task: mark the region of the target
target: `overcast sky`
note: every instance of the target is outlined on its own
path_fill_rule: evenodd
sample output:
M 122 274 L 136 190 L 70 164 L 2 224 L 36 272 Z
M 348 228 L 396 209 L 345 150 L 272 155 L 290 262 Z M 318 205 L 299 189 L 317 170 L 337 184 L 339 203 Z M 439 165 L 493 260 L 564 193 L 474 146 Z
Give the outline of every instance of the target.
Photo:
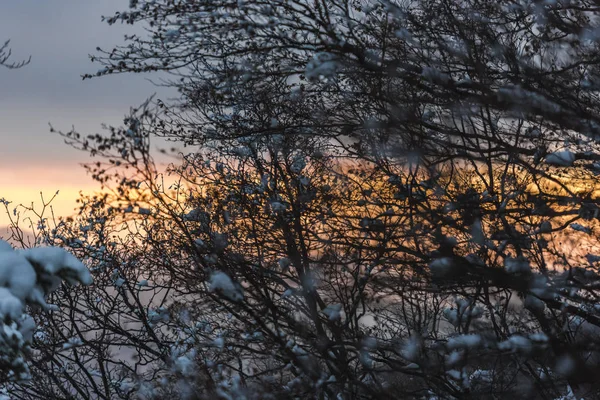
M 0 69 L 0 196 L 23 201 L 31 193 L 69 188 L 72 192 L 77 188 L 85 189 L 90 183 L 77 163 L 88 160 L 87 156 L 66 146 L 58 135 L 49 133 L 48 122 L 58 129 L 69 130 L 73 124 L 82 134 L 99 132 L 101 122 L 119 124 L 129 107 L 138 105 L 158 90 L 147 80 L 148 76 L 118 75 L 83 81 L 80 74 L 97 71 L 101 67 L 89 61 L 88 54 L 94 53 L 96 47 L 110 48 L 123 42 L 123 34 L 132 32 L 132 26 L 109 26 L 101 21 L 101 16 L 127 9 L 129 0 L 0 0 L 0 40 L 10 39 L 15 61 L 31 56 L 31 64 L 19 70 Z

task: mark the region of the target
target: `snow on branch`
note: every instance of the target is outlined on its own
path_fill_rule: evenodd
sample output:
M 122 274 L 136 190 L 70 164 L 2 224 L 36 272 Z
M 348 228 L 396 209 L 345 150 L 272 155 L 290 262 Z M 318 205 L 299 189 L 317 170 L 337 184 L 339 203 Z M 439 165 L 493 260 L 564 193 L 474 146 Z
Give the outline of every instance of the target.
M 25 363 L 24 354 L 29 350 L 29 346 L 35 326 L 32 318 L 24 312 L 25 306 L 40 306 L 47 311 L 56 308 L 46 302 L 45 297 L 58 288 L 63 280 L 72 285 L 79 283 L 86 285 L 92 284 L 92 278 L 87 268 L 71 254 L 60 248 L 48 247 L 16 250 L 7 242 L 0 240 L 0 326 L 0 368 L 3 372 L 3 378 L 20 380 L 28 378 L 28 369 Z

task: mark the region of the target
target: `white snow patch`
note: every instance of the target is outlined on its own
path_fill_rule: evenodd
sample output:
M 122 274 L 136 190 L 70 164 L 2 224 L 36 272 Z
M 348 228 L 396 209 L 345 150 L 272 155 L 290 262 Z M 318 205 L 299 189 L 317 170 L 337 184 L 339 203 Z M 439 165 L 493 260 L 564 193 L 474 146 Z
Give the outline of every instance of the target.
M 209 289 L 210 292 L 218 292 L 225 297 L 230 300 L 235 302 L 242 301 L 244 297 L 241 287 L 235 284 L 228 275 L 219 271 L 212 274 L 210 278 L 210 282 Z
M 16 297 L 6 288 L 0 286 L 0 315 L 2 319 L 8 316 L 10 318 L 13 320 L 17 320 L 22 315 L 23 307 L 23 303 Z
M 528 260 L 523 257 L 511 258 L 513 257 L 507 257 L 504 261 L 505 270 L 509 273 L 513 274 L 526 273 L 531 272 L 531 268 Z
M 429 265 L 431 272 L 436 275 L 443 275 L 447 273 L 453 264 L 453 260 L 449 257 L 440 257 L 442 258 L 437 258 L 432 261 Z
M 576 159 L 575 154 L 568 150 L 563 150 L 548 154 L 545 159 L 546 163 L 557 166 L 566 166 L 564 167 L 572 166 Z
M 341 317 L 341 311 L 342 305 L 340 304 L 336 304 L 332 305 L 329 305 L 322 310 L 323 314 L 327 316 L 330 321 L 335 321 L 340 319 Z
M 591 229 L 587 227 L 577 223 L 571 223 L 570 226 L 570 228 L 574 229 L 574 230 L 588 234 L 592 233 L 591 232 Z
M 71 284 L 75 284 L 80 281 L 83 285 L 88 285 L 92 283 L 92 278 L 88 269 L 74 256 L 63 249 L 55 247 L 41 247 L 37 248 L 33 248 L 20 251 L 19 253 L 23 255 L 29 262 L 34 263 L 42 267 L 45 273 L 53 275 L 58 275 Z
M 457 349 L 476 348 L 482 345 L 482 339 L 480 335 L 476 334 L 465 334 L 450 338 L 447 343 L 447 348 L 453 350 Z

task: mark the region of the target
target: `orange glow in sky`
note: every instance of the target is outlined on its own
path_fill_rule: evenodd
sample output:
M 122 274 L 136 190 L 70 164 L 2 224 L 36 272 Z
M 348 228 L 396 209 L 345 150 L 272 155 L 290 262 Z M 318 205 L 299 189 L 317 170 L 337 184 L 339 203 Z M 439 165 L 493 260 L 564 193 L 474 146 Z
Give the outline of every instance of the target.
M 73 165 L 47 166 L 34 166 L 12 168 L 0 167 L 0 197 L 11 202 L 9 206 L 10 213 L 19 203 L 29 207 L 33 204 L 34 209 L 41 211 L 42 207 L 42 201 L 40 193 L 43 194 L 44 200 L 48 201 L 58 190 L 59 193 L 51 204 L 55 216 L 69 216 L 75 214 L 76 201 L 79 196 L 80 191 L 88 193 L 98 190 L 99 186 L 88 175 L 82 167 L 73 162 Z M 8 225 L 9 221 L 3 206 L 0 213 L 0 236 L 4 235 L 4 227 Z M 47 217 L 51 217 L 50 210 L 47 208 Z

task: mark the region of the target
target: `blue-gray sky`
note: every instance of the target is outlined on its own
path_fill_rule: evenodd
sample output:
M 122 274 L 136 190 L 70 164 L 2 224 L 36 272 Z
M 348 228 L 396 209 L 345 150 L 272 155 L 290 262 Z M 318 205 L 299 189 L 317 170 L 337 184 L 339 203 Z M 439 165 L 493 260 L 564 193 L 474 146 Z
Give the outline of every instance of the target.
M 10 37 L 15 61 L 32 55 L 31 64 L 19 70 L 0 69 L 0 164 L 0 168 L 36 164 L 67 164 L 74 160 L 82 160 L 83 156 L 63 145 L 60 138 L 48 132 L 48 121 L 58 128 L 69 129 L 72 125 L 84 132 L 97 131 L 101 122 L 118 123 L 129 108 L 140 103 L 157 89 L 142 76 L 122 75 L 82 81 L 81 74 L 98 70 L 100 66 L 89 61 L 88 54 L 94 53 L 96 46 L 107 48 L 123 42 L 123 34 L 136 29 L 126 25 L 110 26 L 101 21 L 101 15 L 111 15 L 114 11 L 127 9 L 128 0 L 19 0 L 0 2 L 0 40 Z
M 18 71 L 0 68 L 0 196 L 18 202 L 39 201 L 39 190 L 48 195 L 60 189 L 62 193 L 56 204 L 66 213 L 72 205 L 78 189 L 91 189 L 92 184 L 78 164 L 89 160 L 85 154 L 77 152 L 64 144 L 59 136 L 49 133 L 48 122 L 58 129 L 69 130 L 73 124 L 81 133 L 94 133 L 100 130 L 100 123 L 119 124 L 130 107 L 138 105 L 158 90 L 147 80 L 148 76 L 118 75 L 82 81 L 81 74 L 98 70 L 100 66 L 89 61 L 88 54 L 94 53 L 96 47 L 110 48 L 123 42 L 123 35 L 141 29 L 125 25 L 109 26 L 101 20 L 101 16 L 127 9 L 129 0 L 0 0 L 0 42 L 10 38 L 15 61 L 31 56 L 31 63 Z

